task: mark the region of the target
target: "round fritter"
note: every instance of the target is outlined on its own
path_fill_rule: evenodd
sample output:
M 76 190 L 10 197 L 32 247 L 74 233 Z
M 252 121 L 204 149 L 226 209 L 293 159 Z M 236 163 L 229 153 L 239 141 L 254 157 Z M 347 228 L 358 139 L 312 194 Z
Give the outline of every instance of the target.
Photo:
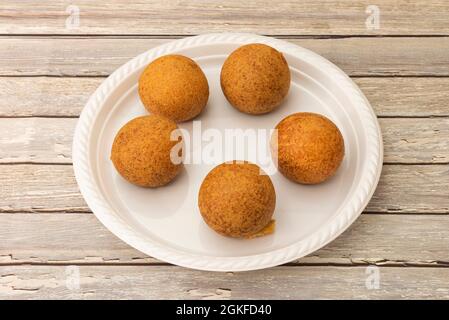
M 303 113 L 296 113 L 286 117 L 276 126 L 277 132 L 277 148 L 276 141 L 272 141 L 272 152 L 274 157 L 277 158 L 279 171 L 288 178 L 298 183 L 305 184 L 317 184 L 322 182 L 333 176 L 339 167 L 344 157 L 344 142 L 342 134 L 334 123 L 324 116 L 318 114 L 305 112 Z
M 175 147 L 179 142 L 182 146 L 182 138 L 178 141 L 171 141 L 171 133 L 178 128 L 176 123 L 164 117 L 156 115 L 149 115 L 136 118 L 125 124 L 118 132 L 114 140 L 111 152 L 111 159 L 116 169 L 123 178 L 136 185 L 144 187 L 157 187 L 165 185 L 175 178 L 182 169 L 181 153 L 183 149 Z
M 141 75 L 139 81 L 139 94 L 142 102 L 148 111 L 152 113 L 164 116 L 176 122 L 180 122 L 192 119 L 202 112 L 207 103 L 209 95 L 209 88 L 207 80 L 201 68 L 190 58 L 180 55 L 165 55 L 155 60 L 148 65 Z
M 198 204 L 202 216 L 206 223 L 214 230 L 222 235 L 239 238 L 249 238 L 255 235 L 270 224 L 271 219 L 274 212 L 276 199 L 275 190 L 270 178 L 265 174 L 259 166 L 248 162 L 228 162 L 219 165 L 210 171 L 202 183 L 199 192 Z
M 269 46 L 258 43 L 245 45 L 232 52 L 223 65 L 221 72 L 221 85 L 223 92 L 230 104 L 242 112 L 250 114 L 262 114 L 270 112 L 280 105 L 288 93 L 290 85 L 290 72 L 289 67 L 283 55 L 275 49 Z

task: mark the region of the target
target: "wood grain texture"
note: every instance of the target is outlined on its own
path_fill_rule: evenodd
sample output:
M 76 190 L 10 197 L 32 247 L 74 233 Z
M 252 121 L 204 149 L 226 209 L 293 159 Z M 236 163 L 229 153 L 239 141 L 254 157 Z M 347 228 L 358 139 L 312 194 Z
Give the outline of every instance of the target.
M 393 163 L 449 163 L 449 118 L 407 119 L 401 119 L 389 118 L 387 119 L 379 119 L 384 143 L 384 162 Z
M 18 1 L 4 0 L 0 6 L 0 223 L 0 299 L 137 298 L 237 299 L 266 298 L 288 299 L 297 298 L 449 299 L 449 163 L 449 109 L 447 102 L 449 83 L 449 2 L 443 0 L 415 1 L 398 0 L 316 1 L 311 0 L 272 2 L 265 0 L 243 1 L 181 1 L 171 0 L 139 1 L 111 0 L 106 3 L 80 0 L 75 3 L 67 0 Z M 169 265 L 131 248 L 106 229 L 90 212 L 78 189 L 71 164 L 71 145 L 76 119 L 91 93 L 115 69 L 135 56 L 156 46 L 186 35 L 225 31 L 249 32 L 277 36 L 314 51 L 329 59 L 351 76 L 369 99 L 380 119 L 385 147 L 384 167 L 379 185 L 364 214 L 345 232 L 330 244 L 308 256 L 285 266 L 245 273 L 214 273 L 194 271 Z M 374 4 L 380 8 L 380 29 L 372 30 L 366 27 L 367 6 Z M 379 265 L 380 287 L 371 291 L 366 285 L 370 272 L 369 265 Z M 80 25 L 68 28 L 69 6 L 74 4 L 80 9 Z M 80 272 L 80 288 L 73 288 L 73 271 Z
M 156 46 L 174 40 L 163 38 L 105 38 L 75 37 L 70 38 L 50 37 L 23 37 L 19 38 L 1 37 L 2 48 L 0 52 L 0 76 L 50 75 L 55 76 L 106 76 L 133 57 Z M 370 38 L 301 39 L 289 39 L 288 41 L 312 50 L 333 62 L 351 76 L 449 76 L 449 37 L 426 37 L 422 38 L 406 37 L 378 38 Z
M 0 188 L 0 211 L 7 212 L 16 211 L 20 208 L 28 208 L 23 211 L 32 212 L 49 211 L 88 212 L 89 210 L 80 193 L 75 179 L 72 166 L 24 165 L 15 165 L 13 166 L 0 166 L 0 181 L 2 181 Z
M 0 77 L 0 117 L 29 116 L 38 116 L 74 117 L 79 115 L 89 97 L 104 80 L 103 77 L 93 78 L 34 77 Z M 449 78 L 402 78 L 398 77 L 386 78 L 353 78 L 365 94 L 378 116 L 383 117 L 414 117 L 449 116 L 448 96 Z
M 279 299 L 434 299 L 449 299 L 449 268 L 405 268 L 383 267 L 376 269 L 380 276 L 379 289 L 373 288 L 370 276 L 377 271 L 360 267 L 278 267 L 260 271 L 233 273 L 222 273 L 202 272 L 169 266 L 156 266 L 149 268 L 145 266 L 82 266 L 78 268 L 58 266 L 0 266 L 0 299 L 93 299 L 97 298 L 108 299 L 269 299 L 275 297 Z M 79 281 L 79 287 L 75 285 L 75 279 Z
M 412 213 L 449 213 L 449 190 L 448 186 L 449 176 L 449 165 L 433 165 L 429 166 L 421 165 L 412 166 L 408 165 L 383 165 L 382 174 L 377 189 L 367 207 L 367 210 L 373 212 L 380 212 L 399 213 L 403 212 Z
M 357 78 L 353 79 L 367 97 L 378 116 L 399 117 L 397 116 L 414 117 L 449 116 L 448 94 L 449 90 L 449 78 L 401 78 L 393 77 L 391 78 Z
M 0 118 L 0 163 L 58 163 L 71 164 L 71 150 L 73 133 L 78 119 L 72 118 L 36 118 Z M 384 144 L 384 162 L 389 163 L 449 163 L 449 118 L 427 118 L 423 119 L 407 118 L 386 118 L 379 120 L 381 126 Z
M 0 187 L 0 212 L 90 212 L 79 191 L 73 173 L 72 165 L 0 165 L 0 179 L 2 183 Z M 377 189 L 366 210 L 370 212 L 401 213 L 449 213 L 449 165 L 384 165 L 381 178 Z
M 230 0 L 224 1 L 177 1 L 173 0 L 143 1 L 110 0 L 105 3 L 97 3 L 87 0 L 79 0 L 75 3 L 67 0 L 50 1 L 52 0 L 19 2 L 10 0 L 3 0 L 0 10 L 0 34 L 123 34 L 127 35 L 148 34 L 191 34 L 228 31 L 257 33 L 275 35 L 351 35 L 355 34 L 370 35 L 406 35 L 417 34 L 422 35 L 449 34 L 449 22 L 446 14 L 449 10 L 449 5 L 445 0 L 411 1 L 378 0 L 374 3 L 368 0 L 346 1 L 329 0 L 325 1 L 268 1 L 264 0 L 248 1 Z M 369 15 L 367 7 L 374 4 L 380 9 L 380 28 L 373 30 L 367 28 L 365 22 Z M 70 11 L 66 11 L 69 4 L 76 4 L 79 9 L 80 24 L 67 28 L 66 23 L 69 17 Z
M 38 162 L 71 163 L 71 149 L 73 134 L 77 119 L 41 118 L 5 118 L 0 120 L 0 144 L 2 147 L 0 150 L 0 163 L 29 162 Z M 55 161 L 50 160 L 52 157 Z
M 10 77 L 0 78 L 0 117 L 35 116 L 54 116 L 58 117 L 62 116 L 69 117 L 78 116 L 90 96 L 105 78 L 64 78 L 42 77 Z
M 44 214 L 34 215 L 17 213 L 0 215 L 0 265 L 39 264 L 96 264 L 100 265 L 139 264 L 155 265 L 163 263 L 132 248 L 117 238 L 98 221 L 95 216 L 88 214 Z M 363 214 L 350 228 L 330 244 L 310 255 L 291 263 L 297 265 L 331 265 L 350 266 L 374 264 L 381 266 L 449 266 L 449 253 L 447 249 L 447 242 L 441 239 L 449 239 L 449 215 L 411 215 L 407 216 L 391 215 Z

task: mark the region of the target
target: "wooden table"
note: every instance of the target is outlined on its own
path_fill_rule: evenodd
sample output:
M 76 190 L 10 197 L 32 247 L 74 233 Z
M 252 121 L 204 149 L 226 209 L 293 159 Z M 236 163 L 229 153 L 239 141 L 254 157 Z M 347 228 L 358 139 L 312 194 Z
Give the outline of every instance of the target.
M 449 298 L 449 2 L 444 0 L 396 1 L 392 0 L 360 1 L 242 1 L 107 1 L 23 1 L 1 0 L 0 13 L 0 298 L 253 298 Z M 79 114 L 90 94 L 116 68 L 141 52 L 176 38 L 202 33 L 223 31 L 251 32 L 279 37 L 313 50 L 335 63 L 351 76 L 364 92 L 374 107 L 382 127 L 385 149 L 384 168 L 377 191 L 365 211 L 352 227 L 331 244 L 307 257 L 280 267 L 246 273 L 215 273 L 194 271 L 166 264 L 140 253 L 119 240 L 97 221 L 80 194 L 72 171 L 71 148 L 73 131 Z M 366 21 L 376 9 L 368 5 L 377 5 L 380 15 L 379 29 Z

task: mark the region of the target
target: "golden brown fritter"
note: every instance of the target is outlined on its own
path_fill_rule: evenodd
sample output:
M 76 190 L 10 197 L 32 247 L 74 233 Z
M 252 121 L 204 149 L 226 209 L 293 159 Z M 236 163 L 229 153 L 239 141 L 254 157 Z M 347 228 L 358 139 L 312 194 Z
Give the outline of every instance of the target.
M 285 118 L 276 126 L 277 132 L 277 154 L 274 140 L 272 147 L 273 156 L 277 158 L 279 171 L 288 178 L 296 182 L 304 184 L 316 184 L 324 181 L 334 175 L 343 160 L 344 154 L 344 140 L 339 130 L 335 124 L 327 118 L 319 114 L 303 112 L 305 113 L 295 113 Z
M 142 102 L 150 113 L 161 115 L 178 122 L 189 120 L 197 116 L 203 110 L 207 103 L 209 95 L 209 89 L 207 80 L 201 68 L 190 58 L 180 55 L 165 55 L 155 60 L 148 65 L 141 75 L 139 81 L 139 94 Z
M 156 115 L 149 115 L 136 118 L 125 124 L 118 132 L 114 140 L 111 152 L 111 159 L 116 169 L 123 178 L 136 185 L 144 187 L 157 187 L 165 185 L 175 178 L 182 169 L 182 163 L 173 163 L 170 154 L 172 149 L 179 141 L 171 141 L 170 136 L 172 132 L 177 129 L 176 123 L 164 117 Z
M 262 44 L 249 44 L 243 46 L 232 52 L 223 65 L 221 72 L 221 86 L 224 94 L 231 105 L 243 112 L 250 114 L 261 114 L 270 112 L 280 105 L 288 93 L 290 85 L 290 72 L 289 67 L 283 55 L 272 47 Z
M 221 234 L 227 236 L 241 238 L 249 238 L 259 235 L 263 235 L 274 231 L 274 224 L 270 224 L 272 216 L 274 212 L 276 200 L 275 190 L 270 178 L 256 165 L 248 162 L 233 162 L 231 163 L 224 163 L 216 167 L 208 173 L 200 188 L 198 202 L 200 211 L 204 220 L 212 229 Z

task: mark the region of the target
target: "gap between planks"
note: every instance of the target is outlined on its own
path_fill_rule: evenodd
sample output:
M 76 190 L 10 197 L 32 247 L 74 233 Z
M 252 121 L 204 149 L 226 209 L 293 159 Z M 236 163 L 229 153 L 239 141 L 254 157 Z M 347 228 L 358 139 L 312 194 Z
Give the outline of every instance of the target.
M 175 39 L 173 40 L 202 35 L 200 34 L 143 34 L 145 33 L 137 34 L 128 34 L 124 35 L 118 34 L 57 34 L 59 33 L 51 34 L 24 34 L 0 33 L 0 40 L 3 38 L 22 38 L 26 39 L 31 38 L 71 39 L 95 38 L 98 39 Z M 375 34 L 371 35 L 357 34 L 343 35 L 321 34 L 312 34 L 308 35 L 304 34 L 294 34 L 290 35 L 286 34 L 257 34 L 257 35 L 285 40 L 306 39 L 336 39 L 359 38 L 445 38 L 449 37 L 449 34 L 431 34 L 427 35 L 421 34 L 397 34 L 383 35 Z
M 0 119 L 26 119 L 33 118 L 40 119 L 38 118 L 47 119 L 79 119 L 79 115 L 31 115 L 27 116 L 15 115 L 5 116 L 7 115 L 0 115 Z M 449 118 L 449 114 L 445 115 L 431 115 L 427 116 L 413 115 L 409 116 L 405 115 L 397 115 L 393 116 L 385 115 L 377 115 L 378 120 L 379 119 L 422 119 L 445 118 Z
M 105 79 L 109 77 L 109 75 L 96 75 L 82 74 L 78 75 L 66 74 L 5 74 L 0 76 L 0 78 L 39 78 L 74 79 Z M 365 75 L 355 74 L 348 76 L 352 79 L 375 78 L 384 78 L 388 79 L 395 78 L 419 78 L 449 78 L 449 75 L 442 74 L 430 74 L 426 75 L 414 74 L 369 74 Z
M 271 268 L 282 267 L 298 268 L 315 267 L 346 267 L 365 268 L 368 266 L 376 266 L 380 268 L 405 268 L 409 267 L 418 268 L 449 268 L 449 261 L 437 261 L 433 262 L 419 261 L 406 261 L 384 260 L 380 260 L 379 262 L 365 261 L 359 261 L 361 262 L 349 263 L 328 263 L 292 262 L 276 266 Z M 76 261 L 58 262 L 47 262 L 49 263 L 39 262 L 41 263 L 31 261 L 18 263 L 0 263 L 0 267 L 13 266 L 61 266 L 59 267 L 76 265 L 81 266 L 134 266 L 138 267 L 140 266 L 155 267 L 159 266 L 178 267 L 177 265 L 172 264 L 161 261 L 155 262 L 116 262 L 112 261 L 110 262 L 106 261 L 101 263 L 100 262 L 92 263 L 75 260 Z

